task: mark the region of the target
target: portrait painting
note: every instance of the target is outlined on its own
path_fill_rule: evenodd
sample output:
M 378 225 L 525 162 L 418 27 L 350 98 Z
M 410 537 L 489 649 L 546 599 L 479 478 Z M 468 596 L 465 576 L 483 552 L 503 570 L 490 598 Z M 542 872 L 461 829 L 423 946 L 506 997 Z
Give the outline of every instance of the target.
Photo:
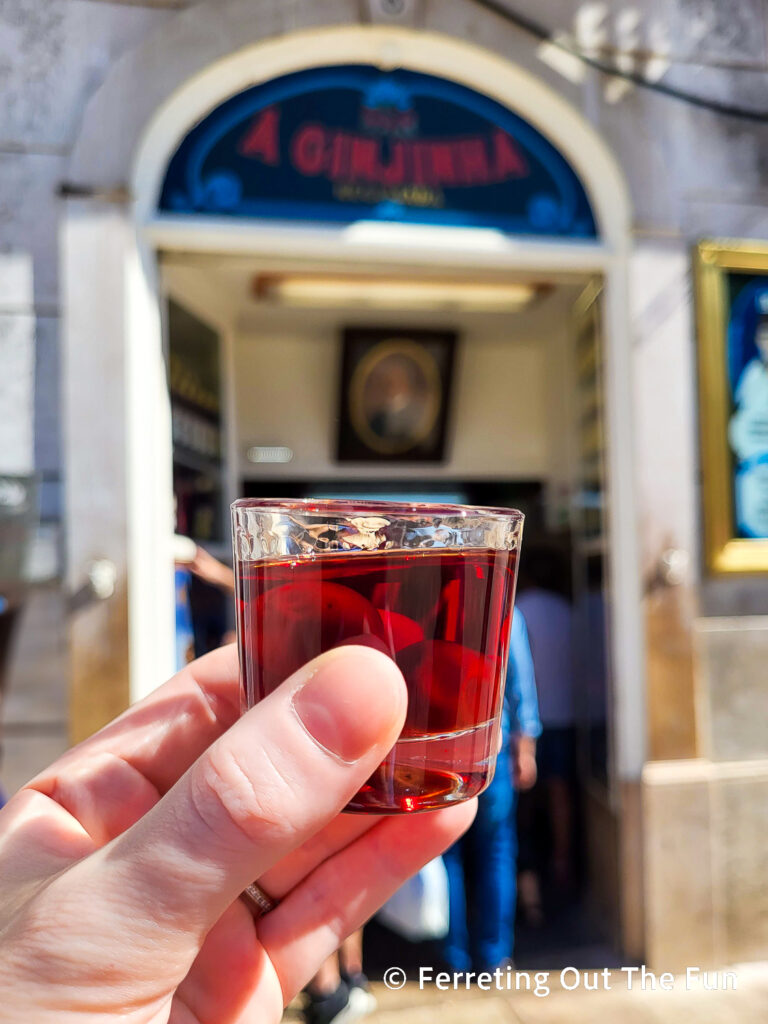
M 438 462 L 444 459 L 456 336 L 455 332 L 375 328 L 350 328 L 344 331 L 342 365 L 338 449 L 338 461 L 375 461 Z
M 748 245 L 700 243 L 697 266 L 697 289 L 699 332 L 699 406 L 707 563 L 712 572 L 768 572 L 768 249 L 752 243 Z

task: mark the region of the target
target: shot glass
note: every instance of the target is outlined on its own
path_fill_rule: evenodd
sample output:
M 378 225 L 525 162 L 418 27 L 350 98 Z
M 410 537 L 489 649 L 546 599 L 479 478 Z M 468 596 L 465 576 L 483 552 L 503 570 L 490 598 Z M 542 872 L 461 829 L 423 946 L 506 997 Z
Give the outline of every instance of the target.
M 381 815 L 432 809 L 471 798 L 490 784 L 499 747 L 502 707 L 523 515 L 515 510 L 454 505 L 360 501 L 242 499 L 231 506 L 237 588 L 237 621 L 243 708 L 252 707 L 310 659 L 339 645 L 363 644 L 390 656 L 402 670 L 408 690 L 408 711 L 403 731 L 391 752 L 344 810 Z

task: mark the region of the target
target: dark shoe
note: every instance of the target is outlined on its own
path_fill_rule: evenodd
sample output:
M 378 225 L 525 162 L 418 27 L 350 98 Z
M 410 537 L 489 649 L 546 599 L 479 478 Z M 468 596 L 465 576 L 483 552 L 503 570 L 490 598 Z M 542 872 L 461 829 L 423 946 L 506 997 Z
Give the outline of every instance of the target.
M 307 1024 L 350 1024 L 361 1019 L 370 1011 L 367 1007 L 362 990 L 351 989 L 343 979 L 336 990 L 332 993 L 320 996 L 309 991 L 307 993 L 308 1000 L 304 1010 L 304 1017 Z

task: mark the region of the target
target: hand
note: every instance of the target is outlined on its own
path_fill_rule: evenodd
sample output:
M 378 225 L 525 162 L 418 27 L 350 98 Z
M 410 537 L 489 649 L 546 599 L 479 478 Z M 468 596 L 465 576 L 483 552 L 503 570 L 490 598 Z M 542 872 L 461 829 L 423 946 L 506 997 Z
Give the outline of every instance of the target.
M 194 558 L 189 564 L 188 569 L 205 582 L 231 592 L 234 588 L 234 573 L 232 568 L 219 561 L 209 552 L 198 544 Z
M 536 746 L 535 739 L 525 735 L 519 735 L 516 739 L 513 760 L 513 780 L 516 789 L 523 791 L 531 789 L 537 781 Z
M 0 1021 L 42 1024 L 167 1024 L 245 1024 L 279 1021 L 284 1007 L 347 935 L 359 927 L 408 876 L 454 841 L 469 826 L 475 810 L 471 803 L 430 814 L 383 818 L 337 814 L 392 747 L 405 718 L 406 696 L 402 677 L 392 661 L 373 649 L 352 646 L 330 652 L 309 663 L 240 720 L 236 651 L 230 646 L 192 663 L 164 686 L 31 781 L 0 811 Z M 256 922 L 238 894 L 255 879 L 280 905 Z

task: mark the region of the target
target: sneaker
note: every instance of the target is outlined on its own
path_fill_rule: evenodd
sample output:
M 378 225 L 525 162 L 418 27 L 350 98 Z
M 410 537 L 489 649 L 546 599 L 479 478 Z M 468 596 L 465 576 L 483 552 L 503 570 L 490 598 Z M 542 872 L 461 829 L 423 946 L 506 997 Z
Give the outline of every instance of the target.
M 321 996 L 308 992 L 308 1000 L 304 1010 L 304 1018 L 307 1024 L 350 1024 L 361 1019 L 370 1011 L 360 998 L 360 989 L 351 989 L 343 979 L 336 990 L 330 994 Z
M 371 1013 L 377 1008 L 377 1001 L 371 990 L 369 980 L 363 972 L 357 972 L 350 974 L 342 971 L 342 977 L 347 984 L 350 990 L 350 1001 L 362 1009 L 365 1014 Z

